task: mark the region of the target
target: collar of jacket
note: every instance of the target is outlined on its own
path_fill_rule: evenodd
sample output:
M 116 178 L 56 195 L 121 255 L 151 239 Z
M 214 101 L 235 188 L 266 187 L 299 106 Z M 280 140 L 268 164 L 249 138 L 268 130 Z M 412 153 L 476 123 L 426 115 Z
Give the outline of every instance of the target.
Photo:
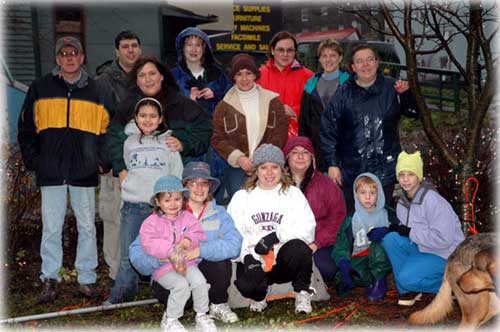
M 215 207 L 215 201 L 213 198 L 212 200 L 207 202 L 207 205 L 203 214 L 202 219 L 207 218 L 218 213 Z
M 80 79 L 76 82 L 76 86 L 79 88 L 82 88 L 88 85 L 88 81 L 89 77 L 85 70 L 82 68 L 80 68 L 81 75 Z M 64 80 L 64 79 L 60 73 L 60 68 L 61 67 L 57 66 L 52 70 L 52 75 L 55 76 L 59 77 Z
M 351 75 L 347 83 L 352 85 L 356 88 L 362 91 L 366 91 L 366 93 L 373 95 L 377 95 L 381 93 L 382 93 L 383 89 L 384 76 L 380 69 L 379 71 L 378 69 L 375 82 L 370 86 L 368 88 L 364 88 L 358 85 L 356 81 L 357 77 L 357 75 L 355 74 Z
M 429 191 L 436 191 L 436 189 L 433 184 L 427 181 L 423 181 L 420 185 L 416 193 L 415 192 L 415 196 L 411 202 L 404 191 L 400 197 L 400 202 L 405 208 L 409 208 L 411 204 L 417 205 L 421 205 L 425 197 Z
M 259 128 L 258 141 L 260 141 L 264 135 L 267 125 L 269 113 L 269 105 L 272 99 L 279 97 L 279 94 L 266 89 L 262 88 L 259 84 L 255 83 L 256 88 L 259 98 L 259 109 L 257 110 L 259 113 Z M 244 111 L 239 98 L 236 86 L 237 85 L 233 85 L 228 91 L 222 100 L 238 111 L 244 115 Z
M 292 63 L 283 68 L 284 69 L 280 71 L 275 65 L 275 63 L 273 59 L 270 59 L 267 63 L 266 65 L 272 70 L 282 72 L 299 70 L 300 69 L 303 67 L 295 58 Z
M 118 59 L 115 59 L 110 65 L 103 70 L 103 72 L 107 72 L 117 79 L 122 79 L 126 77 L 128 77 L 128 75 L 119 64 Z
M 304 90 L 306 93 L 310 94 L 314 92 L 318 81 L 320 78 L 323 72 L 322 71 L 314 74 L 306 83 Z M 349 79 L 350 75 L 348 72 L 343 71 L 339 69 L 339 86 L 343 85 L 343 84 Z M 319 97 L 317 93 L 315 94 Z

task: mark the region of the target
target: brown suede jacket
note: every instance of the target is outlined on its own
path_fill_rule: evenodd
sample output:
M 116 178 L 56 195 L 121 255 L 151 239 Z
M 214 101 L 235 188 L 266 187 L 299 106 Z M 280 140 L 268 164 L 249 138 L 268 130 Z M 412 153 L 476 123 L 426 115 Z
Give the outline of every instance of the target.
M 233 167 L 239 167 L 238 160 L 241 156 L 249 156 L 248 139 L 246 125 L 246 118 L 239 100 L 237 91 L 234 85 L 226 94 L 222 101 L 216 106 L 213 118 L 213 134 L 211 140 L 211 144 L 219 155 L 226 160 Z M 259 139 L 258 147 L 262 144 L 267 143 L 275 145 L 281 149 L 286 142 L 287 138 L 289 119 L 284 110 L 284 106 L 278 97 L 279 95 L 263 88 L 257 85 L 257 89 L 259 94 L 259 109 L 255 111 L 259 113 Z

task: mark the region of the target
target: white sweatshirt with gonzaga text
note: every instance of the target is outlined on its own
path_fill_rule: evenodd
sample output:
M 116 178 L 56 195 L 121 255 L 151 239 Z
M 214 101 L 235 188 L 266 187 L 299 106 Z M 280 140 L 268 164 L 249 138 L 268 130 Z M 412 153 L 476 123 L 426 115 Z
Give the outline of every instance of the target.
M 314 241 L 315 233 L 315 218 L 306 198 L 300 190 L 294 186 L 290 186 L 285 193 L 279 192 L 282 184 L 278 184 L 274 189 L 266 190 L 257 187 L 251 191 L 247 191 L 243 189 L 235 193 L 230 202 L 227 209 L 228 213 L 232 216 L 236 227 L 243 237 L 242 247 L 239 258 L 235 260 L 242 262 L 246 255 L 250 254 L 259 261 L 260 257 L 253 249 L 260 239 L 270 233 L 275 232 L 280 242 L 274 246 L 276 256 L 280 247 L 291 239 L 300 239 L 308 245 Z

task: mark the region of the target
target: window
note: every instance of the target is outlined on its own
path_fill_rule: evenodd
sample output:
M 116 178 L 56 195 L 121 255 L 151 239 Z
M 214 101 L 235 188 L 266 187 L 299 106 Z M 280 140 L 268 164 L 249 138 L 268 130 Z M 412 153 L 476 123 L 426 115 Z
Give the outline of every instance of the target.
M 308 22 L 309 20 L 309 9 L 307 8 L 302 8 L 301 11 L 301 21 L 304 22 Z
M 440 62 L 440 68 L 443 69 L 449 69 L 449 62 L 450 64 L 449 57 L 447 56 L 441 56 L 439 60 Z
M 61 37 L 69 35 L 75 37 L 80 40 L 85 51 L 84 34 L 85 28 L 84 30 L 83 8 L 77 5 L 70 5 L 66 6 L 56 6 L 54 9 L 54 24 L 55 38 L 54 42 Z

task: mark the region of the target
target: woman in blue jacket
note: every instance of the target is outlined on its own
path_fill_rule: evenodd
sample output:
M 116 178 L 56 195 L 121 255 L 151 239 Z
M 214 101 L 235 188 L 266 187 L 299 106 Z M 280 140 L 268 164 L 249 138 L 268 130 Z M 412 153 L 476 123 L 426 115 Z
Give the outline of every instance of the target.
M 212 119 L 215 107 L 233 84 L 224 71 L 222 67 L 214 57 L 213 50 L 208 37 L 206 33 L 199 29 L 194 27 L 188 27 L 179 33 L 176 39 L 175 43 L 177 54 L 177 65 L 172 69 L 172 73 L 179 87 L 182 94 L 189 97 L 200 105 Z M 218 178 L 221 183 L 220 190 L 214 194 L 218 204 L 221 204 L 224 197 L 224 190 L 223 175 L 228 165 L 211 146 L 205 157 L 205 161 L 210 164 L 212 171 L 212 176 Z
M 338 87 L 344 84 L 349 77 L 349 73 L 339 69 L 343 59 L 343 50 L 339 42 L 334 39 L 328 39 L 321 42 L 318 47 L 317 52 L 318 60 L 321 65 L 322 70 L 309 79 L 305 85 L 302 97 L 299 124 L 299 135 L 308 137 L 312 141 L 314 149 L 316 152 L 316 169 L 322 172 L 327 172 L 326 163 L 320 148 L 320 130 L 321 114 L 327 106 L 329 101 L 336 91 Z
M 352 52 L 351 65 L 354 74 L 338 89 L 325 110 L 321 115 L 321 126 L 320 130 L 321 148 L 325 158 L 328 171 L 328 176 L 343 188 L 344 196 L 348 215 L 354 211 L 354 203 L 352 190 L 354 179 L 363 172 L 369 172 L 375 174 L 381 181 L 387 202 L 390 206 L 396 178 L 395 169 L 397 156 L 401 150 L 399 136 L 399 123 L 401 114 L 417 117 L 415 102 L 409 88 L 408 82 L 385 76 L 378 70 L 379 62 L 379 57 L 374 49 L 370 45 L 362 44 L 354 48 Z
M 232 274 L 232 265 L 230 259 L 239 256 L 242 243 L 242 237 L 236 228 L 231 217 L 222 206 L 217 205 L 214 201 L 212 195 L 220 184 L 218 180 L 210 175 L 210 166 L 203 162 L 190 162 L 184 167 L 183 176 L 183 184 L 189 191 L 189 197 L 185 208 L 192 212 L 199 221 L 207 237 L 207 241 L 200 241 L 199 247 L 186 252 L 185 259 L 190 260 L 198 258 L 203 259 L 198 266 L 204 275 L 211 287 L 209 291 L 210 309 L 210 315 L 216 319 L 229 323 L 238 321 L 238 317 L 230 308 L 228 304 L 228 291 Z M 142 275 L 149 275 L 163 263 L 143 252 L 139 237 L 131 245 L 129 249 L 129 256 L 132 264 Z M 155 292 L 162 302 L 166 303 L 167 291 L 157 284 L 154 288 L 159 291 Z

